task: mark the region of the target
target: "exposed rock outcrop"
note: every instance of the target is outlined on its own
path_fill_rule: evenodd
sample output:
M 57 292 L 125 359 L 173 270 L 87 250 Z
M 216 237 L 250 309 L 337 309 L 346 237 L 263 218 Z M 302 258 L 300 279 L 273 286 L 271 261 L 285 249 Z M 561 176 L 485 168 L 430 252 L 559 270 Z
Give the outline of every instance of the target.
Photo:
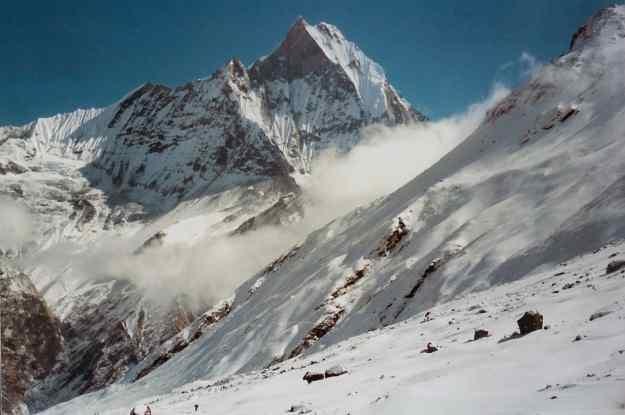
M 517 322 L 518 326 L 520 335 L 525 335 L 537 330 L 543 329 L 543 315 L 536 311 L 527 311 Z
M 28 276 L 10 264 L 7 260 L 0 258 L 0 310 L 2 322 L 1 342 L 2 352 L 2 386 L 0 408 L 1 414 L 21 413 L 19 408 L 23 403 L 24 397 L 32 382 L 42 379 L 51 372 L 63 347 L 60 322 L 52 315 L 43 299 L 32 284 Z

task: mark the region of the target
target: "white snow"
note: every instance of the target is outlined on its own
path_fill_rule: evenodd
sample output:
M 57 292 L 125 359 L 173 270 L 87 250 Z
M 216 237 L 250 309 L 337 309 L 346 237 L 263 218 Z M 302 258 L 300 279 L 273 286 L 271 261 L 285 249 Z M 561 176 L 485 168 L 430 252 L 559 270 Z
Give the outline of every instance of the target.
M 620 413 L 624 405 L 624 274 L 603 275 L 610 256 L 622 257 L 625 244 L 614 245 L 595 254 L 589 253 L 625 236 L 625 69 L 625 6 L 618 6 L 593 21 L 592 38 L 540 70 L 529 83 L 501 101 L 476 131 L 428 170 L 392 194 L 336 220 L 308 236 L 295 253 L 270 270 L 256 273 L 237 289 L 229 315 L 149 375 L 132 384 L 118 384 L 49 409 L 47 414 L 101 413 L 126 414 L 131 406 L 151 405 L 154 413 L 191 413 L 194 402 L 210 413 L 285 413 L 293 404 L 315 413 L 473 413 Z M 132 245 L 137 246 L 163 228 L 173 244 L 206 231 L 222 236 L 252 214 L 236 172 L 214 185 L 235 188 L 211 198 L 190 201 L 127 235 Z M 374 93 L 384 73 L 368 62 L 333 27 L 323 24 L 308 29 L 333 61 L 353 69 L 349 74 L 370 111 L 377 111 L 380 97 Z M 173 185 L 190 167 L 182 167 L 200 141 L 196 136 L 162 159 L 147 160 L 146 175 L 159 179 L 163 173 L 155 160 L 163 160 L 175 177 L 166 182 Z M 31 192 L 50 192 L 48 177 L 63 178 L 70 166 L 49 156 L 44 163 L 48 170 L 26 172 Z M 63 270 L 44 282 L 64 293 L 53 296 L 59 311 L 69 310 L 83 294 Z M 499 343 L 504 336 L 511 334 L 521 313 L 535 308 L 544 314 L 549 329 Z M 285 153 L 296 129 L 285 106 L 265 129 Z M 294 359 L 286 360 L 315 327 L 335 315 L 337 324 Z M 307 370 L 324 370 L 340 363 L 349 374 L 306 385 L 300 378 Z M 310 105 L 310 85 L 272 86 L 273 94 L 294 97 L 297 105 Z M 256 97 L 239 103 L 249 123 L 260 121 Z M 300 126 L 324 125 L 328 111 L 311 110 Z M 46 235 L 51 240 L 66 235 L 81 242 L 94 240 L 70 225 L 61 234 Z M 101 192 L 93 195 L 102 222 L 109 212 Z M 490 338 L 468 343 L 475 328 L 485 328 L 494 333 Z M 390 248 L 400 217 L 408 231 Z M 418 352 L 429 340 L 442 348 L 432 355 Z M 224 225 L 222 214 L 234 208 L 238 222 Z M 271 203 L 272 198 L 260 184 L 256 201 Z M 27 160 L 27 149 L 10 142 L 15 155 Z M 104 285 L 93 285 L 90 292 L 97 303 Z M 590 315 L 603 309 L 613 312 L 591 322 Z M 144 201 L 158 203 L 158 195 L 145 192 Z M 66 186 L 77 189 L 82 181 L 73 176 Z M 363 84 L 355 67 L 370 71 Z M 421 322 L 424 311 L 431 310 L 434 320 Z M 200 104 L 187 110 L 196 115 L 206 109 Z M 110 142 L 96 149 L 112 152 L 115 143 Z M 351 135 L 339 138 L 344 144 L 357 139 Z M 566 119 L 563 114 L 574 107 L 578 112 Z M 347 104 L 347 114 L 358 106 L 350 100 Z M 51 216 L 62 223 L 63 210 Z M 357 273 L 363 273 L 355 283 L 346 286 Z M 216 86 L 209 81 L 201 81 L 208 90 Z M 477 315 L 475 304 L 488 311 Z M 74 289 L 76 297 L 62 298 Z
M 625 401 L 625 273 L 605 274 L 605 266 L 613 254 L 624 255 L 625 244 L 615 244 L 595 253 L 590 253 L 561 265 L 556 265 L 518 281 L 489 290 L 467 295 L 430 309 L 431 319 L 425 320 L 419 315 L 396 324 L 354 337 L 309 355 L 246 374 L 202 379 L 166 392 L 167 372 L 148 381 L 140 381 L 133 385 L 120 385 L 81 397 L 45 411 L 45 415 L 92 413 L 104 415 L 126 414 L 132 406 L 141 411 L 147 403 L 155 415 L 192 414 L 194 403 L 199 405 L 201 414 L 267 414 L 286 413 L 293 405 L 313 414 L 408 414 L 423 412 L 430 414 L 514 414 L 537 413 L 562 414 L 621 414 Z M 549 328 L 505 341 L 500 341 L 518 329 L 515 321 L 528 310 L 537 310 L 544 315 L 544 324 Z M 308 384 L 301 379 L 305 372 L 322 372 L 337 365 L 349 370 L 347 374 Z M 487 329 L 492 336 L 473 342 L 473 331 L 479 328 Z M 614 312 L 590 322 L 590 314 L 609 306 Z M 427 342 L 433 342 L 440 350 L 431 354 L 419 353 Z M 573 288 L 562 290 L 566 283 L 573 283 Z
M 354 85 L 364 103 L 364 107 L 368 114 L 374 117 L 380 117 L 386 109 L 387 105 L 384 90 L 386 79 L 385 73 L 381 66 L 366 56 L 359 47 L 352 42 L 347 40 L 335 26 L 323 22 L 315 26 L 306 24 L 306 29 L 322 49 L 329 59 L 343 68 Z

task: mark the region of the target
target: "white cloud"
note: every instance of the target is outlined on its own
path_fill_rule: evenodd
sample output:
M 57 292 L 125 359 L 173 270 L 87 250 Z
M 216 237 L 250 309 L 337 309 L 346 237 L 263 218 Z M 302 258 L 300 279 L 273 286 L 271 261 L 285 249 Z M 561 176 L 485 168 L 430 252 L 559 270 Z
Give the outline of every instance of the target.
M 528 52 L 524 51 L 519 58 L 519 63 L 520 67 L 521 75 L 526 78 L 530 78 L 534 76 L 543 65 L 536 57 Z
M 32 219 L 28 210 L 24 205 L 14 200 L 7 197 L 0 197 L 0 251 L 16 251 L 20 249 L 28 242 L 32 239 L 33 234 Z
M 393 191 L 429 167 L 464 139 L 480 124 L 487 110 L 509 92 L 502 85 L 496 85 L 486 99 L 468 107 L 465 112 L 430 123 L 390 128 L 379 126 L 369 128 L 362 143 L 346 154 L 327 152 L 321 155 L 313 166 L 313 174 L 296 178 L 304 191 L 303 196 L 307 203 L 305 220 L 289 226 L 263 228 L 239 236 L 207 238 L 191 247 L 186 244 L 170 244 L 146 250 L 140 255 L 132 254 L 134 247 L 124 240 L 114 239 L 104 240 L 87 252 L 74 255 L 70 260 L 74 265 L 76 273 L 95 279 L 127 279 L 143 289 L 150 297 L 167 301 L 177 294 L 186 294 L 198 300 L 213 302 L 230 296 L 235 288 L 280 255 L 305 238 L 308 233 L 337 217 Z M 76 250 L 60 249 L 56 253 Z M 46 259 L 43 254 L 38 261 Z
M 542 61 L 529 52 L 523 51 L 518 58 L 500 65 L 497 71 L 499 75 L 505 75 L 510 76 L 522 81 L 532 78 L 542 67 L 544 65 Z
M 344 214 L 360 205 L 366 204 L 393 191 L 419 174 L 436 162 L 477 128 L 484 117 L 487 110 L 506 95 L 510 90 L 497 83 L 486 99 L 470 106 L 463 113 L 454 115 L 430 123 L 389 128 L 382 126 L 373 127 L 367 130 L 365 140 L 347 154 L 339 155 L 334 152 L 327 152 L 321 156 L 313 166 L 313 174 L 300 182 L 307 196 L 315 203 L 310 214 L 327 221 L 338 215 Z

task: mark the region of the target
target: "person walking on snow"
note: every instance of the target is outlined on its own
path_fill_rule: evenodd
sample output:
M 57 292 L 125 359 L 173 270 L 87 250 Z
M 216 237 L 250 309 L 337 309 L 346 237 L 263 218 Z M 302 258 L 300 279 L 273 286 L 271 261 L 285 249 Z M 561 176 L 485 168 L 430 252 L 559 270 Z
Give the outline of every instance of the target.
M 422 350 L 421 349 L 421 353 L 432 353 L 437 351 L 439 349 L 433 345 L 432 344 L 431 342 L 428 342 L 426 348 Z
M 146 404 L 146 409 L 144 413 L 144 415 L 152 415 L 151 409 L 148 404 L 147 406 Z

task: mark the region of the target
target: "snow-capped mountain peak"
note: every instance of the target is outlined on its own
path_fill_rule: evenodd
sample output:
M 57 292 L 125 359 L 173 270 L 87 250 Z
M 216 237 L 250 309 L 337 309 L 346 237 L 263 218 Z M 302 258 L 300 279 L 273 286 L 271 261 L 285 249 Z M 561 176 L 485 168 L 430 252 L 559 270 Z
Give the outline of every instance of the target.
M 539 305 L 553 328 L 523 340 L 552 337 L 571 351 L 574 326 L 587 318 L 580 305 L 610 306 L 615 321 L 622 318 L 622 306 L 614 307 L 622 289 L 622 273 L 607 273 L 612 261 L 624 266 L 622 243 L 599 253 L 611 241 L 625 237 L 625 158 L 623 113 L 625 108 L 625 7 L 617 6 L 598 13 L 573 36 L 571 52 L 551 62 L 492 109 L 478 128 L 435 164 L 390 195 L 326 224 L 262 269 L 245 269 L 245 280 L 232 296 L 201 314 L 182 296 L 167 304 L 153 301 L 142 288 L 142 274 L 152 291 L 171 265 L 191 264 L 171 272 L 179 285 L 181 273 L 198 273 L 204 282 L 219 273 L 231 276 L 232 268 L 193 259 L 212 254 L 202 242 L 228 241 L 265 224 L 281 225 L 302 214 L 301 189 L 290 175 L 295 169 L 314 175 L 313 160 L 323 149 L 351 150 L 362 138 L 362 129 L 377 122 L 392 126 L 424 120 L 392 89 L 382 69 L 332 25 L 297 19 L 278 48 L 246 69 L 237 58 L 228 61 L 210 77 L 174 87 L 146 83 L 104 110 L 81 111 L 40 120 L 22 127 L 0 128 L 0 192 L 22 201 L 37 219 L 35 250 L 66 242 L 75 257 L 88 256 L 87 267 L 79 260 L 32 266 L 27 272 L 61 323 L 59 362 L 45 380 L 30 387 L 25 399 L 36 410 L 112 385 L 109 389 L 50 409 L 49 414 L 88 412 L 128 413 L 127 408 L 147 401 L 164 414 L 168 410 L 159 394 L 169 394 L 167 405 L 188 405 L 190 396 L 209 402 L 212 386 L 229 388 L 233 379 L 268 379 L 338 359 L 356 373 L 365 369 L 367 395 L 379 369 L 388 370 L 388 348 L 370 347 L 358 341 L 401 331 L 392 341 L 394 365 L 410 369 L 420 356 L 412 342 L 441 341 L 440 363 L 466 369 L 457 352 L 483 345 L 463 341 L 477 324 L 502 336 L 520 311 Z M 353 380 L 341 389 L 341 413 L 355 410 Z M 478 356 L 505 357 L 507 346 L 491 340 Z M 98 250 L 97 242 L 110 237 L 124 239 L 119 251 Z M 615 345 L 623 339 L 621 329 L 615 338 L 601 340 L 616 362 Z M 379 414 L 378 399 L 368 395 L 359 407 Z M 428 373 L 407 373 L 406 384 L 415 387 L 414 378 L 431 380 Z M 255 247 L 233 251 L 237 262 L 257 251 Z M 524 396 L 535 396 L 536 386 L 517 382 Z M 512 378 L 506 364 L 499 366 L 497 380 Z M 416 401 L 412 393 L 391 397 L 395 402 Z M 560 318 L 575 307 L 576 317 L 564 325 Z M 553 349 L 559 363 L 571 361 L 560 350 Z M 241 405 L 241 390 L 235 387 L 234 405 Z M 157 263 L 143 271 L 135 261 Z M 527 368 L 537 364 L 533 356 L 524 356 Z M 106 270 L 84 279 L 99 264 Z M 168 243 L 179 247 L 168 256 Z M 307 393 L 293 388 L 299 399 Z M 595 251 L 581 260 L 573 257 Z
M 305 19 L 300 17 L 290 29 L 281 45 L 269 56 L 258 61 L 254 66 L 266 66 L 267 62 L 278 61 L 284 65 L 285 69 L 282 74 L 274 72 L 283 76 L 290 81 L 303 78 L 310 74 L 321 70 L 328 65 L 336 65 L 348 79 L 363 103 L 363 109 L 368 116 L 376 118 L 382 117 L 388 108 L 390 97 L 386 96 L 397 92 L 390 90 L 386 76 L 381 66 L 366 56 L 362 50 L 355 44 L 347 39 L 337 27 L 324 22 L 314 25 L 309 24 Z M 400 100 L 406 110 L 410 108 L 406 101 Z
M 375 117 L 381 116 L 386 107 L 386 101 L 384 89 L 387 82 L 385 73 L 381 66 L 367 57 L 357 45 L 347 40 L 335 26 L 323 22 L 315 26 L 308 25 L 306 29 L 322 48 L 329 59 L 341 66 L 355 86 L 369 114 Z
M 120 278 L 135 273 L 82 270 L 77 256 L 96 251 L 111 238 L 121 245 L 121 256 L 131 255 L 131 262 L 152 243 L 192 243 L 242 234 L 261 226 L 291 223 L 303 215 L 301 190 L 291 175 L 295 170 L 314 175 L 313 160 L 324 150 L 350 151 L 364 136 L 363 129 L 378 122 L 391 126 L 422 121 L 426 118 L 412 109 L 389 84 L 382 69 L 332 26 L 324 23 L 313 26 L 298 20 L 277 50 L 248 68 L 233 57 L 208 77 L 172 87 L 148 81 L 105 108 L 76 111 L 34 121 L 24 126 L 0 128 L 0 194 L 19 199 L 32 214 L 36 231 L 30 253 L 44 256 L 58 246 L 67 246 L 58 266 L 38 262 L 27 270 L 33 283 L 68 330 L 64 335 L 64 348 L 58 370 L 40 386 L 31 401 L 40 408 L 122 379 L 135 360 L 143 358 L 192 316 L 188 308 L 151 301 L 140 286 Z M 85 364 L 77 368 L 75 363 L 85 359 Z
M 623 201 L 625 197 L 625 128 L 622 121 L 625 105 L 625 40 L 620 29 L 625 17 L 618 6 L 599 15 L 608 17 L 596 28 L 598 37 L 543 67 L 527 82 L 494 107 L 484 121 L 465 140 L 420 175 L 390 195 L 331 222 L 241 285 L 228 305 L 228 315 L 176 354 L 177 347 L 166 348 L 153 356 L 154 361 L 167 356 L 167 361 L 155 370 L 150 362 L 150 373 L 122 394 L 110 388 L 108 397 L 96 404 L 101 408 L 138 402 L 200 379 L 213 381 L 245 373 L 278 373 L 301 362 L 302 371 L 337 354 L 359 371 L 363 368 L 350 359 L 359 347 L 342 347 L 357 335 L 365 336 L 387 326 L 396 332 L 402 325 L 392 325 L 414 317 L 414 326 L 406 338 L 397 342 L 408 351 L 404 356 L 419 355 L 413 342 L 427 342 L 420 325 L 430 323 L 433 315 L 448 332 L 441 340 L 445 366 L 453 356 L 445 350 L 469 348 L 469 343 L 451 337 L 468 325 L 436 313 L 437 306 L 457 313 L 460 300 L 469 316 L 490 315 L 479 323 L 494 326 L 501 316 L 514 310 L 517 319 L 537 295 L 544 295 L 550 305 L 586 298 L 593 310 L 612 305 L 620 293 L 609 299 L 599 299 L 594 279 L 602 284 L 621 280 L 622 274 L 608 271 L 610 259 L 623 268 L 622 249 L 596 256 L 598 263 L 573 269 L 567 268 L 580 255 L 591 257 L 612 241 L 625 237 Z M 520 297 L 516 289 L 481 312 L 480 294 L 511 287 L 505 283 L 526 284 L 536 291 Z M 548 311 L 554 330 L 541 332 L 544 339 L 560 333 L 558 324 L 570 317 L 565 311 Z M 276 77 L 264 85 L 280 84 L 288 93 L 301 80 Z M 614 354 L 623 341 L 621 329 L 600 359 Z M 575 376 L 587 376 L 577 358 L 555 352 L 579 371 Z M 491 356 L 506 353 L 508 339 L 500 336 Z M 280 54 L 274 53 L 259 65 L 275 64 L 280 70 Z M 421 404 L 413 393 L 398 398 L 397 402 Z M 325 66 L 321 66 L 301 78 L 311 83 Z M 295 28 L 303 37 L 308 27 L 302 20 Z M 525 391 L 534 397 L 539 385 L 531 384 Z M 362 413 L 384 413 L 374 405 Z M 577 314 L 578 321 L 589 322 L 587 315 Z M 434 381 L 426 376 L 418 389 Z M 410 376 L 409 385 L 424 375 Z M 562 343 L 570 346 L 572 332 Z M 71 404 L 79 407 L 91 398 Z M 508 371 L 497 379 L 511 378 Z M 62 413 L 62 406 L 49 413 Z M 242 402 L 238 391 L 235 402 Z M 362 384 L 370 392 L 370 383 Z
M 625 38 L 625 5 L 614 5 L 614 6 L 606 8 L 600 10 L 587 20 L 587 22 L 583 25 L 573 34 L 570 45 L 570 50 L 579 50 L 591 45 L 595 47 L 609 42 L 613 43 L 619 39 Z

